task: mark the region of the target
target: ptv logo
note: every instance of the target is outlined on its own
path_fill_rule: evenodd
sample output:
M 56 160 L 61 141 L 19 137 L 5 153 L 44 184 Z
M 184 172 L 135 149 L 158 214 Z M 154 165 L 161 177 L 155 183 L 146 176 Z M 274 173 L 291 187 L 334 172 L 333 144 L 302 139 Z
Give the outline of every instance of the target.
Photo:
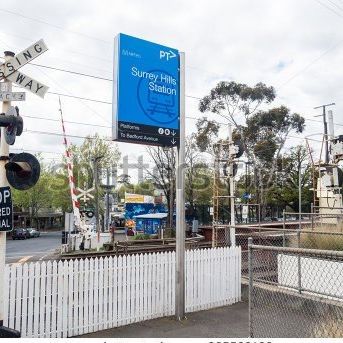
M 160 59 L 166 59 L 168 61 L 171 59 L 176 57 L 177 55 L 171 50 L 168 51 L 160 50 Z

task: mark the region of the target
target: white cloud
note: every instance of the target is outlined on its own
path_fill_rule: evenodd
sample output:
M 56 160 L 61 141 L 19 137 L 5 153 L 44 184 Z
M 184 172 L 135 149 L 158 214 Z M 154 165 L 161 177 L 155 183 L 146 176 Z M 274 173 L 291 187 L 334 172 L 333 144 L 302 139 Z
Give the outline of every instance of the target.
M 343 18 L 312 0 L 298 1 L 249 0 L 235 1 L 214 0 L 210 1 L 157 1 L 144 1 L 104 0 L 96 2 L 87 0 L 61 1 L 19 0 L 6 3 L 1 9 L 17 13 L 17 15 L 1 11 L 2 31 L 0 35 L 0 45 L 3 50 L 11 49 L 17 52 L 43 37 L 50 50 L 33 62 L 108 78 L 112 78 L 112 42 L 115 35 L 122 32 L 177 48 L 186 52 L 187 75 L 186 94 L 203 97 L 219 80 L 234 80 L 252 85 L 261 81 L 276 87 L 278 97 L 274 104 L 284 104 L 296 112 L 309 117 L 318 113 L 312 107 L 335 100 L 335 121 L 343 123 L 341 114 L 343 107 L 339 102 L 342 73 L 341 63 L 343 55 Z M 25 66 L 22 71 L 50 86 L 51 91 L 111 102 L 112 92 L 112 83 L 31 66 Z M 107 125 L 111 124 L 111 106 L 82 100 L 62 98 L 65 120 Z M 59 119 L 58 100 L 55 95 L 47 95 L 44 101 L 28 93 L 26 102 L 19 104 L 22 114 Z M 28 149 L 61 152 L 63 148 L 61 137 L 24 133 L 15 144 Z M 27 129 L 61 133 L 61 123 L 27 119 L 24 124 Z M 68 133 L 74 135 L 85 135 L 97 132 L 110 136 L 110 129 L 72 124 L 66 124 Z M 119 144 L 123 154 L 129 153 L 133 158 L 144 152 L 144 146 Z M 186 98 L 187 116 L 200 117 L 197 100 Z M 305 134 L 323 130 L 320 123 L 308 122 Z M 195 131 L 195 121 L 188 119 L 187 132 Z M 335 132 L 340 133 L 342 127 L 337 127 Z M 74 143 L 79 143 L 78 139 L 70 139 Z M 343 17 L 343 12 L 336 9 Z

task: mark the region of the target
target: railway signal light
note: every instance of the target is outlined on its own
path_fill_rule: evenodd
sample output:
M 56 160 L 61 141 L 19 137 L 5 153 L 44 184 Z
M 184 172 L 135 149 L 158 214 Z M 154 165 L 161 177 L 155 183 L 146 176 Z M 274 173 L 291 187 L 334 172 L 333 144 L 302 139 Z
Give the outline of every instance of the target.
M 0 127 L 5 127 L 5 139 L 7 144 L 12 145 L 14 144 L 16 136 L 20 136 L 22 134 L 23 130 L 23 120 L 21 116 L 19 114 L 19 110 L 17 106 L 16 107 L 10 106 L 7 112 L 0 115 Z
M 10 154 L 9 158 L 9 162 L 5 166 L 7 179 L 10 185 L 14 188 L 20 190 L 26 190 L 34 186 L 37 182 L 39 178 L 40 174 L 40 166 L 39 162 L 36 157 L 28 153 L 24 153 L 14 154 Z
M 242 141 L 239 139 L 235 139 L 237 140 L 234 140 L 232 145 L 230 147 L 230 155 L 234 158 L 238 158 L 242 156 L 244 152 L 244 147 Z
M 223 167 L 223 172 L 224 176 L 229 177 L 236 176 L 238 169 L 238 163 L 232 162 L 231 161 L 232 165 L 232 175 L 230 175 L 229 168 L 229 164 L 230 163 L 226 162 Z
M 7 179 L 10 185 L 16 189 L 21 190 L 26 190 L 34 186 L 38 181 L 40 174 L 40 165 L 37 159 L 33 155 L 26 153 L 21 153 L 17 154 L 9 154 L 9 162 L 5 166 Z M 17 107 L 10 106 L 6 113 L 2 113 L 0 116 L 0 127 L 5 127 L 4 131 L 6 143 L 10 145 L 14 145 L 16 136 L 20 136 L 23 131 L 23 120 L 19 113 L 19 108 Z
M 87 218 L 89 219 L 93 218 L 95 214 L 94 209 L 89 209 L 89 208 L 87 209 L 82 209 L 81 208 L 80 213 L 83 215 Z

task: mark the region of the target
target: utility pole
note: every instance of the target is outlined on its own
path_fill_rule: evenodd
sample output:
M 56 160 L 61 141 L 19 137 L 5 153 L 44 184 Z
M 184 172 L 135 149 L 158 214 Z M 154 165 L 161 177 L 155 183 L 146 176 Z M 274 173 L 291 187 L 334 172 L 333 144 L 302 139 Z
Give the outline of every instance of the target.
M 6 231 L 1 231 L 0 234 L 0 297 L 0 326 L 3 326 L 3 322 L 5 318 L 4 307 L 4 298 L 5 294 L 4 289 L 4 275 L 5 265 L 6 243 Z M 8 161 L 9 153 L 9 146 L 5 139 L 5 127 L 1 127 L 0 152 L 0 187 L 10 186 L 7 179 L 5 166 Z M 6 113 L 11 105 L 11 101 L 3 101 L 2 108 L 2 113 Z M 14 52 L 4 51 L 5 61 L 6 61 L 15 56 Z M 12 92 L 12 82 L 6 80 L 8 87 L 8 92 Z
M 326 118 L 326 107 L 332 106 L 336 104 L 335 103 L 332 103 L 328 104 L 322 105 L 315 107 L 314 108 L 314 109 L 323 108 L 323 113 L 320 115 L 316 115 L 315 117 L 323 116 L 324 131 L 325 149 L 325 163 L 328 164 L 329 162 L 329 156 L 328 137 L 328 128 Z

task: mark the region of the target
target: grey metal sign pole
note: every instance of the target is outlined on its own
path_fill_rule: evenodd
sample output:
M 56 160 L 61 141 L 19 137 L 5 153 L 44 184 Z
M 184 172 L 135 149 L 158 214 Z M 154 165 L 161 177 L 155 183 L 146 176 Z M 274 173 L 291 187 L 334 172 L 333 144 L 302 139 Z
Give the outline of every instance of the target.
M 180 95 L 180 144 L 178 148 L 176 171 L 176 269 L 175 267 L 176 274 L 175 310 L 176 320 L 182 320 L 185 316 L 185 237 L 185 204 L 184 181 L 185 155 L 185 54 L 180 51 L 180 83 L 179 87 Z

